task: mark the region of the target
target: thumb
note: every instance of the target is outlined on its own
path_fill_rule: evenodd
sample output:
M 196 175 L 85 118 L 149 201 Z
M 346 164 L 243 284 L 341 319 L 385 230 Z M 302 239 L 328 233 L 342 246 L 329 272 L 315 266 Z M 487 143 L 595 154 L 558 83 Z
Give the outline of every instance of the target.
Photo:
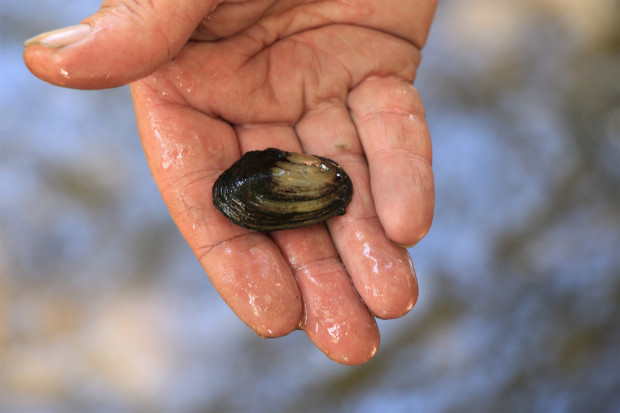
M 126 84 L 150 74 L 174 57 L 182 48 L 203 18 L 223 0 L 109 0 L 105 0 L 97 13 L 85 19 L 78 25 L 52 31 L 33 37 L 25 42 L 24 61 L 31 72 L 43 80 L 56 85 L 82 89 L 98 89 L 114 87 Z

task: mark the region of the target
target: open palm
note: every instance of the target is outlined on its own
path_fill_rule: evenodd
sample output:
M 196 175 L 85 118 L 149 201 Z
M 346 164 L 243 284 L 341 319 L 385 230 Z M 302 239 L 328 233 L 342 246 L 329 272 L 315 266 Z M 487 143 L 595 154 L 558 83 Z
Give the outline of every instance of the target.
M 148 64 L 81 81 L 79 74 L 73 77 L 74 85 L 64 77 L 55 82 L 75 87 L 105 87 L 143 77 L 131 84 L 141 139 L 155 180 L 178 228 L 189 243 L 217 290 L 236 314 L 260 336 L 276 337 L 302 327 L 316 346 L 336 362 L 355 364 L 366 361 L 378 350 L 379 334 L 373 315 L 381 318 L 396 318 L 410 311 L 417 298 L 417 285 L 412 264 L 404 245 L 413 245 L 429 230 L 434 205 L 430 139 L 427 131 L 422 104 L 412 84 L 434 6 L 431 1 L 267 1 L 201 3 L 195 14 L 183 12 L 188 29 L 167 35 L 163 17 L 145 52 L 169 62 Z M 321 155 L 336 160 L 351 176 L 355 192 L 345 215 L 330 219 L 327 223 L 266 234 L 250 231 L 232 224 L 212 206 L 211 190 L 214 180 L 246 151 L 275 147 L 289 151 Z M 43 60 L 47 51 L 33 47 L 30 69 L 49 82 L 55 80 L 37 72 L 37 58 Z M 101 13 L 85 20 L 96 28 L 102 25 Z M 77 68 L 93 63 L 79 63 L 79 57 L 67 58 Z M 186 42 L 178 32 L 190 33 L 192 40 Z M 171 14 L 180 6 L 170 3 Z

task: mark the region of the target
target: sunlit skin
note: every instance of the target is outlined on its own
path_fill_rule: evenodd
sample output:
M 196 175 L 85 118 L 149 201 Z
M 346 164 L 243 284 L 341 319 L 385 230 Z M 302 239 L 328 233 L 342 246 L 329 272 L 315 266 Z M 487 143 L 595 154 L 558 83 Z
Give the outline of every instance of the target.
M 78 33 L 60 34 L 60 40 L 38 37 L 28 43 L 23 56 L 30 71 L 47 82 L 72 88 L 101 89 L 130 83 L 140 136 L 152 175 L 175 222 L 218 291 L 237 316 L 262 337 L 279 337 L 301 327 L 320 350 L 337 362 L 351 365 L 366 362 L 378 351 L 379 333 L 374 317 L 397 318 L 409 312 L 419 293 L 412 263 L 405 246 L 414 246 L 428 231 L 432 221 L 434 197 L 430 138 L 420 97 L 412 84 L 436 6 L 434 0 L 220 1 L 135 0 L 131 1 L 105 1 L 99 13 L 85 19 Z M 210 191 L 216 178 L 247 151 L 270 147 L 332 158 L 344 168 L 353 180 L 354 194 L 346 214 L 306 228 L 266 233 L 252 232 L 231 223 L 214 208 Z

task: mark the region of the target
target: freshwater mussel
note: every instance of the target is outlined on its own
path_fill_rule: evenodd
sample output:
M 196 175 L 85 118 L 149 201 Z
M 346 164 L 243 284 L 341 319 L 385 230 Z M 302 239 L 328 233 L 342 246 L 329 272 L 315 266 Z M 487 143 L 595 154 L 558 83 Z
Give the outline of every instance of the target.
M 273 148 L 260 151 L 251 151 L 247 153 L 219 176 L 213 187 L 213 202 L 217 209 L 233 223 L 252 230 L 261 231 L 271 231 L 301 227 L 324 221 L 334 216 L 344 214 L 352 195 L 352 182 L 344 170 L 335 162 L 324 157 L 286 152 Z

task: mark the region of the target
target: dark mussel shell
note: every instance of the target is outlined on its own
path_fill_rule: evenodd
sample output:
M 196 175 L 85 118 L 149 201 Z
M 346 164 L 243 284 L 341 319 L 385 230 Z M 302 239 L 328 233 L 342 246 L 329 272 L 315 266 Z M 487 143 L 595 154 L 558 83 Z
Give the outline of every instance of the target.
M 252 230 L 261 231 L 271 231 L 301 227 L 324 221 L 334 216 L 343 214 L 352 196 L 352 182 L 344 170 L 335 162 L 324 157 L 286 152 L 272 148 L 261 151 L 250 151 L 219 176 L 213 187 L 213 202 L 217 209 L 233 223 Z

